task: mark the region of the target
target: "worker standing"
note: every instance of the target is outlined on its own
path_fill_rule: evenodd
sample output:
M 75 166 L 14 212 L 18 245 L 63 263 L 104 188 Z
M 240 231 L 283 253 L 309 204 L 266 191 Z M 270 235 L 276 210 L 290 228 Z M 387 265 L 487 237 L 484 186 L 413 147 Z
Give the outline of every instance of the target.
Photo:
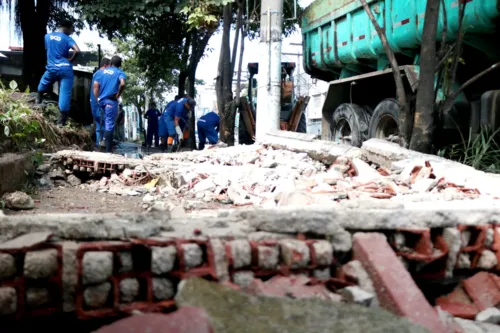
M 105 69 L 99 79 L 94 82 L 93 92 L 100 106 L 104 111 L 104 135 L 106 150 L 108 153 L 112 152 L 113 142 L 113 137 L 116 117 L 118 112 L 118 101 L 126 86 L 126 75 L 120 68 L 123 60 L 118 56 L 113 56 L 111 60 L 110 67 Z
M 219 115 L 215 112 L 209 112 L 201 117 L 197 122 L 199 143 L 199 150 L 203 150 L 207 139 L 211 145 L 217 144 L 218 140 L 218 136 L 220 123 L 220 119 Z
M 92 93 L 93 89 L 94 80 L 98 80 L 103 71 L 110 66 L 110 58 L 103 57 L 101 61 L 99 70 L 96 71 L 93 76 L 90 89 L 91 93 L 90 94 L 90 100 L 92 113 L 94 120 L 96 136 L 96 141 L 95 146 L 97 150 L 99 144 L 103 139 L 104 130 L 103 127 L 103 123 L 104 119 L 103 118 L 104 112 L 100 107 L 94 94 Z
M 46 70 L 40 81 L 38 88 L 37 103 L 41 105 L 43 93 L 48 92 L 51 87 L 55 82 L 59 82 L 59 106 L 60 112 L 58 122 L 58 126 L 65 126 L 67 122 L 71 103 L 71 99 L 74 76 L 72 62 L 76 57 L 80 50 L 75 41 L 69 36 L 74 32 L 73 25 L 70 21 L 64 19 L 60 23 L 60 31 L 49 33 L 45 35 L 45 46 L 47 53 L 47 63 Z M 70 48 L 74 51 L 70 57 L 69 53 Z
M 159 147 L 159 139 L 158 134 L 159 130 L 158 126 L 159 118 L 161 115 L 160 111 L 156 108 L 156 104 L 154 102 L 150 104 L 149 109 L 146 113 L 145 117 L 148 121 L 146 144 L 148 148 L 152 148 L 153 136 L 155 143 L 155 147 Z
M 174 99 L 175 100 L 170 101 L 165 108 L 159 120 L 158 129 L 158 133 L 160 140 L 160 145 L 162 149 L 162 152 L 165 152 L 167 144 L 168 131 L 167 130 L 167 120 L 166 122 L 167 109 L 175 103 L 180 99 L 180 95 L 176 95 Z
M 125 140 L 124 135 L 125 111 L 124 113 L 123 105 L 120 102 L 119 107 L 119 111 L 116 120 L 116 135 L 117 139 L 119 142 L 123 142 Z
M 178 144 L 181 145 L 183 141 L 189 137 L 189 130 L 188 126 L 189 112 L 193 110 L 196 105 L 196 103 L 192 98 L 188 97 L 181 99 L 167 108 L 165 118 L 167 126 L 168 135 L 167 148 L 167 152 L 172 152 L 173 150 L 174 139 L 177 135 L 178 139 Z

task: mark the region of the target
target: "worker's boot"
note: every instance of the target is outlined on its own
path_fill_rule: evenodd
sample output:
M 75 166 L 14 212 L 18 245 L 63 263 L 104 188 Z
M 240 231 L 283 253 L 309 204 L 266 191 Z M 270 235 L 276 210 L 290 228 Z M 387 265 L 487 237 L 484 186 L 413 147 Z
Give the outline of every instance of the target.
M 36 100 L 36 104 L 42 104 L 42 93 L 38 92 L 37 95 Z
M 113 131 L 105 131 L 104 133 L 105 145 L 106 153 L 112 153 L 113 143 Z
M 171 144 L 169 145 L 167 145 L 167 153 L 172 153 L 173 151 L 173 145 Z
M 68 118 L 68 112 L 61 112 L 59 113 L 59 117 L 57 123 L 57 124 L 59 127 L 63 127 L 66 126 Z

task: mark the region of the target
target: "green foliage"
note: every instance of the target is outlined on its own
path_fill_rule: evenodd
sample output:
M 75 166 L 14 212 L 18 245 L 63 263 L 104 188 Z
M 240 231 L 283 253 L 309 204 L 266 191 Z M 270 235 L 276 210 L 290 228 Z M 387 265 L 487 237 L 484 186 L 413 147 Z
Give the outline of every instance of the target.
M 10 139 L 18 149 L 22 149 L 28 142 L 33 144 L 33 140 L 37 141 L 36 135 L 40 129 L 39 123 L 32 118 L 33 111 L 22 101 L 12 98 L 11 93 L 17 88 L 17 84 L 14 80 L 9 85 L 13 90 L 8 90 L 2 85 L 0 85 L 0 124 L 2 127 L 3 136 Z
M 97 26 L 104 31 L 110 36 L 124 36 L 134 31 L 137 24 L 140 24 L 143 19 L 154 19 L 160 17 L 164 14 L 171 13 L 176 6 L 177 2 L 168 0 L 79 0 L 77 7 L 77 11 L 80 15 L 82 20 L 86 21 L 92 26 Z
M 468 139 L 465 139 L 462 134 L 462 143 L 449 146 L 439 151 L 438 155 L 442 157 L 448 158 L 482 171 L 497 173 L 500 173 L 500 147 L 496 141 L 500 129 L 493 131 L 487 127 L 483 127 L 477 136 L 473 136 L 471 130 L 469 133 Z
M 67 147 L 73 145 L 81 147 L 91 143 L 91 139 L 90 134 L 85 129 L 72 127 L 72 126 L 62 129 L 57 128 L 54 124 L 59 111 L 56 107 L 50 106 L 44 110 L 44 114 L 34 110 L 29 106 L 27 98 L 28 94 L 17 91 L 17 82 L 12 82 L 8 85 L 15 89 L 7 89 L 0 83 L 0 150 L 13 151 L 38 150 L 40 149 L 49 150 L 54 150 L 61 147 Z
M 180 11 L 188 16 L 186 23 L 191 27 L 205 27 L 221 19 L 221 8 L 227 4 L 233 3 L 233 13 L 238 9 L 237 1 L 233 0 L 190 0 Z M 248 27 L 247 31 L 247 35 L 250 39 L 254 39 L 259 35 L 260 29 L 260 12 L 261 0 L 249 0 L 243 2 L 245 8 L 243 18 Z M 294 32 L 297 28 L 298 18 L 291 20 L 283 20 L 283 34 L 287 36 Z M 294 17 L 294 0 L 285 0 L 283 11 L 285 19 L 290 19 Z M 297 18 L 301 15 L 303 10 L 300 6 L 297 6 Z M 233 15 L 233 20 L 236 20 L 236 15 Z
M 124 59 L 122 68 L 127 74 L 127 87 L 123 94 L 124 104 L 135 105 L 141 113 L 144 106 L 146 94 L 152 96 L 157 102 L 161 102 L 163 93 L 171 89 L 174 82 L 174 75 L 167 72 L 166 79 L 161 78 L 157 75 L 148 75 L 148 71 L 144 71 L 143 67 L 140 61 L 137 42 L 134 38 L 129 38 L 125 40 L 119 39 L 114 39 L 113 42 L 117 51 Z

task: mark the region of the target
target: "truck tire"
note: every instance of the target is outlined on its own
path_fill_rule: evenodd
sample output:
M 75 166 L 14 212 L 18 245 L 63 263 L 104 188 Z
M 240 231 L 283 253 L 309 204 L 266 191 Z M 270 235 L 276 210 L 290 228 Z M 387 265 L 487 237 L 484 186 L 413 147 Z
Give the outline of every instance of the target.
M 305 113 L 302 113 L 297 129 L 297 132 L 300 133 L 307 133 L 307 124 L 306 117 Z
M 368 128 L 370 120 L 369 114 L 358 105 L 346 103 L 340 105 L 334 112 L 332 118 L 331 134 L 332 134 L 333 141 L 346 143 L 358 147 L 368 138 Z M 344 140 L 343 137 L 350 137 L 350 140 Z
M 240 112 L 240 114 L 238 128 L 238 141 L 240 145 L 250 145 L 254 143 L 247 130 L 246 125 Z
M 385 139 L 392 135 L 399 135 L 398 127 L 399 109 L 400 111 L 399 103 L 394 99 L 385 99 L 377 105 L 375 109 L 369 125 L 369 138 Z

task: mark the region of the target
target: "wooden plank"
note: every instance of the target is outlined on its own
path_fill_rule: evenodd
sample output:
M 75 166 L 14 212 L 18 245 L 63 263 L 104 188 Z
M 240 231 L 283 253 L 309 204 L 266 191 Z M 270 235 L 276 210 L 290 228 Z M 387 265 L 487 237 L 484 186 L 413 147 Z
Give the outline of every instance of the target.
M 304 112 L 309 102 L 310 98 L 309 96 L 305 97 L 300 96 L 292 111 L 292 114 L 288 123 L 288 130 L 291 131 L 296 132 L 303 112 Z
M 245 123 L 247 130 L 251 138 L 255 138 L 255 121 L 254 117 L 247 100 L 243 97 L 240 101 L 242 107 L 240 111 L 240 122 L 243 115 L 243 119 Z

